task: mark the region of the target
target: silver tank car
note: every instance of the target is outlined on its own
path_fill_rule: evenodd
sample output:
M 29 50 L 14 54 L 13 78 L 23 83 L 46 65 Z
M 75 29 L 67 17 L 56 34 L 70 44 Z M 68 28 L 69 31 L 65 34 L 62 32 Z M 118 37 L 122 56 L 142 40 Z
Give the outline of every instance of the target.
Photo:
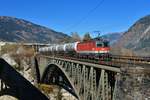
M 48 51 L 52 51 L 52 46 L 50 46 L 49 48 L 48 46 Z
M 48 52 L 48 47 L 41 47 L 43 48 L 39 48 L 39 52 Z
M 64 48 L 65 45 L 63 43 L 61 46 L 60 44 L 57 48 L 57 51 L 61 51 L 60 52 L 62 51 L 63 53 L 65 51 Z
M 52 51 L 49 52 L 55 52 L 56 51 L 56 47 L 57 45 L 56 44 L 52 46 Z
M 39 52 L 62 52 L 75 51 L 77 50 L 77 46 L 78 42 L 73 42 L 75 43 L 70 43 L 62 44 L 58 45 L 60 44 L 56 44 L 51 46 L 39 48 Z
M 78 42 L 74 42 L 76 43 L 72 43 L 64 44 L 64 47 L 66 52 L 69 51 L 76 51 L 77 50 L 77 46 Z

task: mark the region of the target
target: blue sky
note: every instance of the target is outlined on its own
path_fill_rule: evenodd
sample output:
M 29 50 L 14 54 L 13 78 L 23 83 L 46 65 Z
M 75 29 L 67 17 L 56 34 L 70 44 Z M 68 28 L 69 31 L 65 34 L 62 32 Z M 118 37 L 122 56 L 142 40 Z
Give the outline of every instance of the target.
M 11 16 L 24 19 L 40 25 L 45 26 L 49 28 L 69 34 L 72 32 L 77 32 L 82 35 L 86 32 L 91 32 L 99 30 L 100 31 L 105 34 L 105 33 L 114 32 L 121 32 L 126 30 L 136 21 L 140 18 L 146 15 L 150 14 L 150 0 L 0 0 L 0 15 L 3 16 Z M 101 2 L 102 2 L 98 7 L 96 6 Z

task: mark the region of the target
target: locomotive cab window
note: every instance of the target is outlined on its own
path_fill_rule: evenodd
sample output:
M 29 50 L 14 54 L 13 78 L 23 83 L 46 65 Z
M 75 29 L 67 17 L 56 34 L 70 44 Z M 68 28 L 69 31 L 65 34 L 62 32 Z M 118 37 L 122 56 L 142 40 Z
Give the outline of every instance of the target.
M 98 47 L 109 47 L 109 42 L 105 41 L 106 42 L 98 41 L 96 43 L 97 48 Z
M 103 45 L 104 43 L 104 47 L 109 47 L 109 42 L 104 42 Z
M 103 45 L 103 43 L 99 41 L 97 41 L 96 44 L 97 47 L 102 47 Z

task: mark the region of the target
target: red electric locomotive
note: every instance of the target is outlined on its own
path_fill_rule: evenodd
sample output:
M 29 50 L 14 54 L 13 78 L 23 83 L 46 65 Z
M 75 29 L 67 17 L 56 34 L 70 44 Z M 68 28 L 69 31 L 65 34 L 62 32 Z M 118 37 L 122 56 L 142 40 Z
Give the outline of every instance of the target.
M 96 59 L 102 58 L 101 59 L 108 57 L 109 55 L 110 48 L 109 43 L 108 41 L 101 38 L 96 38 L 89 41 L 81 42 L 80 41 L 77 45 L 76 53 L 77 52 L 79 56 L 79 57 L 83 57 L 86 58 L 84 57 L 90 58 L 95 58 L 93 59 L 97 58 Z

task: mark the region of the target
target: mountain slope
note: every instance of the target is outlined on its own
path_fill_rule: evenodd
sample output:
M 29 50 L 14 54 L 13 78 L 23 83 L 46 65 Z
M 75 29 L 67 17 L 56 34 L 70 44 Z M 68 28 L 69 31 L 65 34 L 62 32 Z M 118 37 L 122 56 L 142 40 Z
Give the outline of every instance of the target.
M 110 42 L 110 44 L 115 44 L 113 43 L 117 42 L 117 40 L 121 37 L 122 33 L 120 32 L 121 33 L 117 32 L 116 32 L 114 33 L 109 33 L 101 36 L 104 37 L 102 38 L 109 40 Z
M 146 16 L 138 20 L 134 25 L 130 27 L 128 31 L 124 33 L 120 39 L 119 39 L 115 45 L 116 46 L 122 48 L 130 49 L 131 51 L 135 52 L 136 55 L 149 56 L 150 56 L 150 15 L 149 15 L 147 16 Z
M 70 37 L 63 33 L 59 32 L 57 32 L 53 30 L 47 28 L 30 22 L 25 20 L 11 17 L 5 16 L 0 16 L 0 40 L 2 41 L 19 42 L 31 42 L 48 43 L 52 43 L 59 42 L 65 38 L 70 38 Z

